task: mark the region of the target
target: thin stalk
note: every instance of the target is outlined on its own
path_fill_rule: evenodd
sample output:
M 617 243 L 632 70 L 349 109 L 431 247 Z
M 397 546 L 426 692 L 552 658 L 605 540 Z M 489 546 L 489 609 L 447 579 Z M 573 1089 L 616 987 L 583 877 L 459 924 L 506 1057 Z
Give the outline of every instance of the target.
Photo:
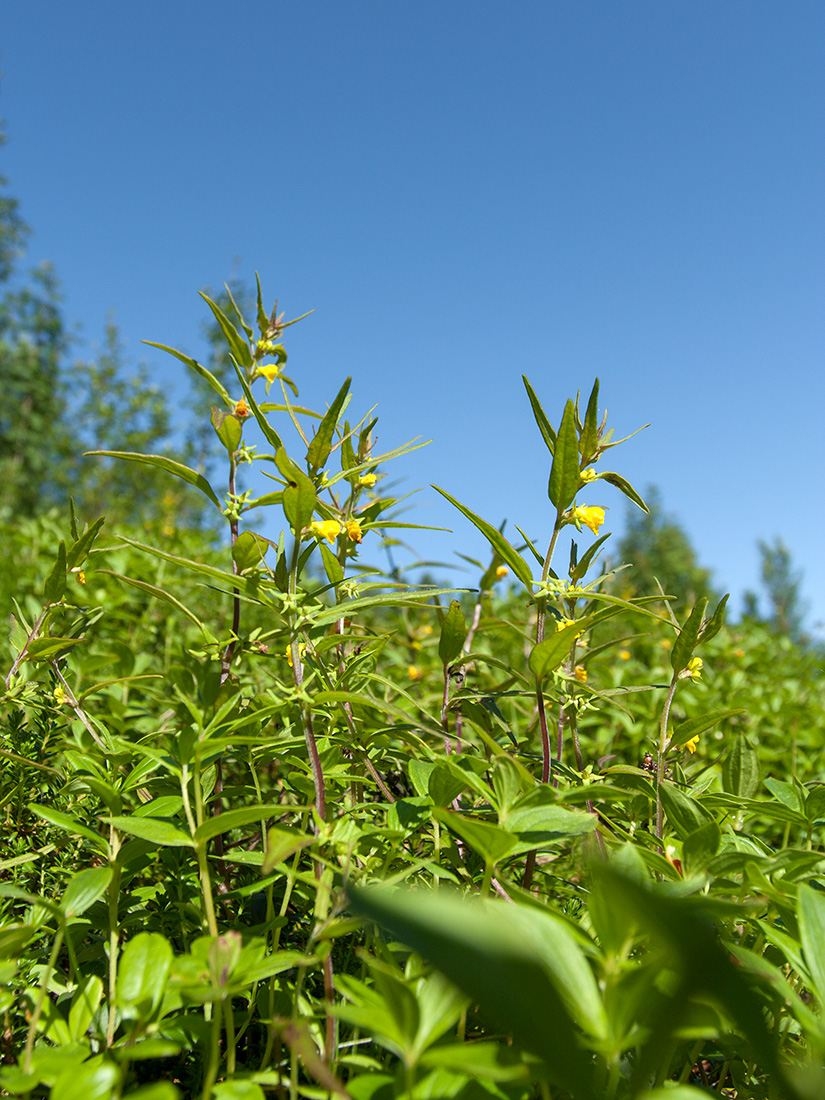
M 120 840 L 115 828 L 110 826 L 110 865 L 112 869 L 112 878 L 108 893 L 108 920 L 109 926 L 108 949 L 108 974 L 109 1002 L 106 1046 L 113 1047 L 116 1018 L 114 1007 L 116 1000 L 116 987 L 119 937 L 118 926 L 118 896 L 121 873 L 121 867 L 117 860 L 120 846 Z
M 227 1057 L 227 1061 L 226 1072 L 227 1076 L 231 1076 L 235 1073 L 236 1065 L 236 1038 L 234 1016 L 231 1003 L 231 999 L 226 999 L 223 1005 L 223 1013 L 226 1037 Z
M 42 610 L 30 632 L 22 649 L 15 660 L 8 674 L 5 679 L 5 686 L 8 688 L 12 679 L 22 663 L 26 660 L 28 647 L 30 643 L 36 638 L 40 628 L 45 618 L 52 606 L 52 603 L 47 603 Z
M 220 1062 L 221 1011 L 213 1011 L 210 1039 L 209 1061 L 205 1073 L 203 1089 L 201 1095 L 201 1100 L 211 1100 L 213 1087 L 217 1078 Z
M 656 780 L 657 812 L 657 823 L 656 832 L 657 838 L 661 842 L 663 834 L 664 813 L 660 795 L 660 790 L 664 777 L 666 755 L 668 744 L 668 727 L 669 717 L 678 681 L 678 675 L 674 673 L 665 701 L 660 722 Z
M 239 634 L 240 620 L 240 597 L 238 589 L 233 589 L 232 624 L 230 637 L 222 655 L 221 666 L 220 685 L 224 684 L 230 676 L 232 663 Z M 222 812 L 223 773 L 222 766 L 222 759 L 219 755 L 215 762 L 215 780 L 212 812 L 213 816 L 219 816 Z M 228 486 L 230 505 L 236 493 L 236 472 L 237 468 L 235 454 L 231 453 L 229 457 L 229 479 Z M 233 509 L 230 516 L 230 547 L 233 552 L 239 531 L 239 520 Z M 222 859 L 224 855 L 224 835 L 220 833 L 214 837 L 214 851 L 217 858 Z M 224 863 L 223 868 L 226 888 L 230 886 L 228 865 Z M 238 575 L 237 563 L 232 552 L 232 575 Z
M 326 803 L 324 778 L 313 727 L 311 709 L 302 701 L 300 705 L 307 749 L 315 790 L 315 807 L 319 821 L 324 821 L 326 816 Z M 291 639 L 290 644 L 293 678 L 296 689 L 300 692 L 303 684 L 303 667 L 297 638 L 295 632 L 296 625 L 294 613 L 289 617 L 293 620 L 290 624 Z M 294 540 L 289 579 L 289 594 L 294 597 L 297 595 L 297 577 L 300 543 L 299 535 Z
M 62 944 L 65 929 L 61 926 L 56 933 L 49 959 L 41 980 L 39 997 L 30 1021 L 24 1050 L 23 1067 L 24 1074 L 29 1074 L 31 1070 L 31 1063 L 34 1043 L 37 1027 L 45 1002 L 52 973 L 56 965 L 58 955 Z

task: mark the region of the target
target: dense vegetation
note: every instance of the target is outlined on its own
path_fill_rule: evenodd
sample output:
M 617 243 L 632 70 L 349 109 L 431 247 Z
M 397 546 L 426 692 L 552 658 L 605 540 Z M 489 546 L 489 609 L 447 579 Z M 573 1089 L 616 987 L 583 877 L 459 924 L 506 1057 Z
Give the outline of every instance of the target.
M 406 525 L 382 487 L 393 460 L 411 446 L 375 454 L 373 419 L 352 414 L 348 379 L 322 414 L 301 407 L 287 369 L 287 322 L 257 298 L 209 297 L 212 357 L 206 366 L 168 348 L 192 372 L 194 417 L 186 438 L 170 439 L 167 410 L 145 374 L 126 380 L 114 326 L 97 361 L 76 368 L 71 392 L 61 374 L 67 350 L 53 277 L 14 275 L 24 228 L 12 199 L 0 202 L 0 361 L 8 388 L 0 430 L 0 597 L 12 629 L 1 641 L 0 782 L 4 843 L 0 856 L 0 1092 L 58 1100 L 293 1097 L 681 1099 L 707 1094 L 766 1100 L 814 1100 L 825 1092 L 825 896 L 822 651 L 805 638 L 797 579 L 782 544 L 762 545 L 768 613 L 751 596 L 747 615 L 732 625 L 678 525 L 611 469 L 612 434 L 599 415 L 597 382 L 586 404 L 526 388 L 525 408 L 549 449 L 546 541 L 536 547 L 519 528 L 506 534 L 439 489 L 485 536 L 490 552 L 467 591 L 415 584 L 374 564 Z M 605 493 L 623 493 L 637 514 L 613 556 L 603 532 Z M 255 496 L 243 479 L 254 462 L 271 478 L 271 491 Z M 542 402 L 564 410 L 551 422 Z
M 348 379 L 322 415 L 301 408 L 286 370 L 284 318 L 265 311 L 259 294 L 255 323 L 207 298 L 226 345 L 233 384 L 174 351 L 213 391 L 212 427 L 223 448 L 227 494 L 167 453 L 118 461 L 165 475 L 178 494 L 199 494 L 224 518 L 231 554 L 196 526 L 180 526 L 170 506 L 132 530 L 54 511 L 6 524 L 2 584 L 13 611 L 3 708 L 2 1009 L 4 1016 L 2 1087 L 11 1095 L 71 1097 L 522 1097 L 688 1097 L 706 1091 L 741 1098 L 821 1096 L 825 983 L 825 862 L 820 845 L 825 803 L 816 749 L 823 727 L 820 653 L 753 619 L 725 627 L 724 608 L 696 592 L 692 606 L 630 588 L 626 572 L 602 568 L 604 510 L 583 500 L 609 488 L 645 508 L 637 492 L 601 460 L 615 444 L 598 411 L 598 383 L 585 407 L 569 400 L 556 427 L 525 379 L 531 412 L 548 448 L 550 541 L 539 549 L 520 534 L 516 541 L 452 501 L 485 534 L 491 550 L 472 591 L 415 586 L 365 563 L 403 525 L 380 486 L 397 451 L 373 453 L 374 420 L 350 420 Z M 248 463 L 262 463 L 273 490 L 255 498 L 239 481 Z M 279 540 L 260 535 L 264 508 L 285 516 Z

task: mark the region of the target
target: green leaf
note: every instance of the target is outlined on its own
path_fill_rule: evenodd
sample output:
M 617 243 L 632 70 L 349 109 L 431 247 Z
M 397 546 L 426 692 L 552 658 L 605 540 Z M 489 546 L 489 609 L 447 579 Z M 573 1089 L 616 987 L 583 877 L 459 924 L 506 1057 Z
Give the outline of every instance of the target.
M 557 437 L 548 488 L 548 496 L 560 515 L 571 505 L 580 486 L 580 461 L 579 448 L 575 422 L 575 410 L 573 401 L 568 399 Z
M 461 815 L 445 809 L 436 808 L 434 815 L 468 844 L 489 864 L 495 864 L 512 852 L 517 843 L 517 838 L 508 832 L 493 824 Z
M 241 336 L 233 324 L 226 316 L 218 305 L 202 292 L 198 294 L 206 301 L 213 313 L 223 333 L 230 351 L 237 362 L 247 368 L 251 368 L 253 364 L 253 359 L 248 341 Z
M 105 517 L 100 517 L 84 532 L 75 541 L 68 551 L 66 563 L 67 571 L 83 564 L 101 529 L 105 522 Z
M 552 455 L 554 452 L 556 441 L 556 434 L 526 376 L 523 374 L 522 378 L 530 401 L 533 414 L 542 436 L 548 449 Z
M 699 642 L 704 642 L 709 640 L 717 634 L 723 625 L 726 605 L 729 598 L 729 593 L 722 597 L 711 618 L 702 628 L 699 637 Z
M 335 430 L 351 384 L 351 378 L 347 378 L 320 423 L 307 451 L 306 461 L 309 468 L 313 470 L 319 470 L 325 465 L 330 453 Z
M 581 454 L 583 462 L 591 462 L 595 456 L 599 441 L 598 428 L 599 428 L 598 413 L 599 379 L 596 377 L 590 396 L 583 424 L 581 438 Z
M 591 993 L 583 987 L 574 994 L 568 986 L 562 994 L 556 983 L 564 983 L 557 966 L 558 954 L 554 937 L 547 932 L 544 912 L 499 902 L 476 902 L 420 891 L 351 888 L 351 908 L 386 928 L 391 936 L 410 946 L 449 978 L 474 1002 L 493 1028 L 513 1036 L 516 1045 L 542 1059 L 552 1080 L 579 1100 L 596 1100 L 590 1054 L 581 1047 L 568 1005 L 578 995 L 589 1005 Z
M 569 655 L 573 643 L 592 623 L 596 616 L 588 615 L 559 630 L 554 630 L 549 636 L 532 648 L 528 663 L 529 667 L 538 680 L 542 680 L 561 665 Z M 553 624 L 555 620 L 548 618 L 548 623 Z
M 806 884 L 800 884 L 798 891 L 798 914 L 801 944 L 810 975 L 821 1006 L 825 1006 L 825 893 Z
M 715 820 L 711 820 L 687 836 L 684 840 L 682 846 L 682 858 L 685 863 L 688 874 L 705 870 L 709 861 L 718 851 L 721 844 L 721 829 Z
M 221 505 L 210 484 L 202 475 L 178 462 L 161 455 L 146 455 L 138 453 L 109 451 L 89 451 L 84 454 L 116 458 L 145 464 L 159 468 L 178 477 L 197 488 L 220 509 Z
M 159 846 L 180 847 L 195 847 L 191 836 L 178 829 L 170 823 L 160 819 L 130 816 L 112 816 L 104 819 L 120 831 L 149 841 Z
M 502 815 L 502 821 L 508 831 L 517 834 L 519 842 L 515 850 L 515 854 L 535 849 L 544 849 L 557 846 L 566 840 L 592 832 L 598 826 L 598 818 L 592 813 L 568 809 L 557 804 L 553 790 L 542 785 L 536 788 L 517 802 L 513 808 Z
M 524 585 L 529 595 L 532 596 L 532 576 L 528 565 L 520 555 L 498 530 L 461 504 L 437 485 L 432 485 L 435 489 L 468 518 L 487 539 L 493 549 Z
M 659 789 L 660 798 L 668 819 L 682 840 L 710 822 L 715 820 L 706 808 L 674 784 L 663 781 Z
M 219 439 L 230 455 L 234 454 L 240 444 L 242 433 L 241 423 L 237 417 L 228 411 L 212 406 L 211 411 L 211 422 Z
M 74 638 L 50 636 L 36 639 L 29 643 L 26 650 L 27 659 L 34 661 L 48 660 L 74 646 L 85 642 L 85 638 Z
M 170 1082 L 154 1082 L 127 1094 L 125 1100 L 180 1100 L 181 1093 L 176 1086 Z M 149 1040 L 143 1043 L 127 1048 L 132 1058 L 136 1057 L 137 1053 L 150 1043 L 155 1044 L 158 1040 Z M 179 1049 L 176 1045 L 173 1049 L 165 1049 L 161 1050 L 153 1046 L 152 1051 L 158 1050 L 156 1054 L 150 1052 L 150 1056 L 163 1056 L 170 1053 L 174 1053 Z
M 100 1005 L 103 994 L 103 984 L 99 976 L 88 974 L 80 978 L 73 994 L 68 1019 L 69 1029 L 72 1039 L 76 1041 L 81 1039 L 85 1036 Z
M 141 932 L 134 936 L 127 944 L 121 956 L 117 974 L 117 1000 L 120 1007 L 134 1009 L 142 1019 L 147 1020 L 162 999 L 173 959 L 172 948 L 164 936 L 153 932 Z
M 223 385 L 213 374 L 194 359 L 170 347 L 151 341 L 145 340 L 141 342 L 171 354 L 190 368 L 207 382 L 215 392 L 219 394 L 228 406 L 233 407 L 234 403 Z
M 758 754 L 741 730 L 736 736 L 729 752 L 722 765 L 722 786 L 726 793 L 745 798 L 753 798 L 760 786 L 760 768 Z
M 119 1083 L 120 1073 L 119 1068 L 110 1062 L 103 1061 L 102 1056 L 98 1055 L 79 1066 L 72 1066 L 63 1070 L 53 1081 L 51 1094 L 61 1100 L 111 1100 Z
M 74 875 L 68 884 L 61 900 L 61 906 L 67 917 L 77 916 L 84 912 L 105 893 L 112 876 L 112 869 L 108 866 L 83 870 Z
M 670 743 L 675 746 L 681 745 L 698 735 L 702 734 L 722 720 L 728 717 L 746 713 L 745 708 L 736 708 L 715 711 L 707 714 L 698 716 L 679 724 L 672 735 Z
M 671 652 L 671 665 L 676 675 L 687 667 L 698 643 L 700 630 L 707 603 L 707 598 L 701 598 L 694 607 L 684 625 L 681 629 Z
M 265 1093 L 259 1085 L 251 1081 L 238 1079 L 215 1084 L 212 1093 L 214 1100 L 266 1100 Z
M 216 836 L 250 823 L 260 821 L 266 818 L 277 816 L 282 812 L 277 805 L 260 805 L 227 811 L 211 817 L 197 828 L 194 836 L 195 840 L 199 844 Z
M 427 794 L 436 807 L 448 807 L 458 795 L 467 788 L 467 780 L 463 775 L 457 774 L 443 764 L 439 763 L 430 767 L 425 789 L 422 793 Z
M 108 854 L 109 847 L 107 841 L 101 836 L 72 817 L 50 807 L 34 803 L 30 803 L 27 810 L 58 828 L 62 829 L 74 836 L 82 837 L 91 842 L 98 851 Z
M 277 864 L 284 862 L 297 852 L 312 845 L 315 841 L 315 837 L 303 835 L 288 827 L 278 825 L 268 829 L 266 850 L 260 873 L 265 875 L 271 873 Z
M 66 550 L 64 541 L 60 540 L 55 563 L 45 582 L 44 589 L 45 601 L 50 604 L 58 603 L 65 593 L 67 564 Z
M 129 577 L 111 570 L 100 569 L 96 572 L 114 577 L 167 603 L 174 607 L 189 619 L 209 638 L 213 637 L 198 617 L 174 596 L 165 590 L 141 580 Z
M 247 530 L 239 534 L 232 548 L 232 555 L 240 573 L 259 568 L 264 562 L 264 557 L 269 548 L 269 541 L 264 537 Z
M 311 522 L 317 499 L 315 487 L 311 479 L 306 476 L 288 456 L 285 450 L 282 446 L 276 453 L 276 465 L 288 483 L 283 491 L 283 508 L 287 521 L 296 537 L 300 538 L 302 532 Z
M 339 560 L 333 552 L 322 542 L 319 547 L 323 564 L 327 577 L 331 584 L 336 585 L 341 583 L 344 579 L 344 572 Z
M 439 644 L 439 655 L 442 665 L 446 668 L 452 664 L 461 652 L 467 635 L 467 629 L 464 615 L 459 602 L 452 600 L 449 610 L 442 623 Z
M 825 786 L 820 785 L 811 789 L 806 798 L 804 813 L 809 822 L 813 822 L 825 820 Z
M 649 513 L 649 509 L 641 497 L 627 480 L 616 472 L 609 471 L 598 474 L 598 480 L 602 480 L 607 482 L 618 489 L 644 512 Z

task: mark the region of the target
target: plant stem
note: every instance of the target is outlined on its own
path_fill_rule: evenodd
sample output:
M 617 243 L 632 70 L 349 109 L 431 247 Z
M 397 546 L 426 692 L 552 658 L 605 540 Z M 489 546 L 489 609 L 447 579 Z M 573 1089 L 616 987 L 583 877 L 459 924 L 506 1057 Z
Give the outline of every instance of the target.
M 664 813 L 660 795 L 660 789 L 664 778 L 665 762 L 668 745 L 668 721 L 678 681 L 678 675 L 674 673 L 665 701 L 660 722 L 656 780 L 657 814 L 656 836 L 661 843 L 663 832 Z
M 62 925 L 56 933 L 49 959 L 41 980 L 40 991 L 37 1004 L 30 1020 L 24 1052 L 23 1065 L 23 1074 L 29 1074 L 31 1070 L 31 1062 L 35 1037 L 38 1023 L 42 1012 L 50 981 L 63 940 L 64 930 Z

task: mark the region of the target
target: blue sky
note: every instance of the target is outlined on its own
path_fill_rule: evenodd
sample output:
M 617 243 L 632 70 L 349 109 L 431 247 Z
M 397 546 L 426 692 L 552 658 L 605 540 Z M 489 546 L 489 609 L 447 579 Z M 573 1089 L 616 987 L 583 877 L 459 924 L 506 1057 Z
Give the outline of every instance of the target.
M 34 231 L 29 260 L 51 259 L 64 286 L 66 315 L 91 343 L 100 339 L 107 313 L 114 310 L 130 355 L 144 358 L 175 393 L 177 367 L 138 342 L 148 338 L 201 353 L 199 288 L 260 271 L 264 291 L 291 315 L 317 310 L 289 334 L 290 367 L 306 403 L 321 408 L 351 373 L 357 410 L 378 403 L 381 450 L 420 435 L 434 442 L 397 465 L 406 490 L 424 486 L 408 519 L 456 531 L 415 539 L 425 556 L 443 560 L 484 551 L 472 527 L 426 486 L 435 481 L 495 525 L 505 518 L 544 542 L 550 531 L 546 455 L 520 384 L 525 372 L 556 423 L 567 398 L 599 376 L 610 419 L 621 436 L 650 421 L 651 427 L 616 452 L 614 466 L 641 489 L 653 481 L 738 609 L 742 590 L 757 584 L 756 540 L 780 535 L 792 549 L 815 620 L 825 621 L 821 431 L 825 337 L 825 9 L 819 1 L 567 2 L 268 2 L 122 5 L 92 0 L 70 5 L 40 0 L 0 7 L 0 109 L 9 137 L 0 166 Z M 624 499 L 606 486 L 587 503 L 610 505 L 609 527 L 622 529 Z

